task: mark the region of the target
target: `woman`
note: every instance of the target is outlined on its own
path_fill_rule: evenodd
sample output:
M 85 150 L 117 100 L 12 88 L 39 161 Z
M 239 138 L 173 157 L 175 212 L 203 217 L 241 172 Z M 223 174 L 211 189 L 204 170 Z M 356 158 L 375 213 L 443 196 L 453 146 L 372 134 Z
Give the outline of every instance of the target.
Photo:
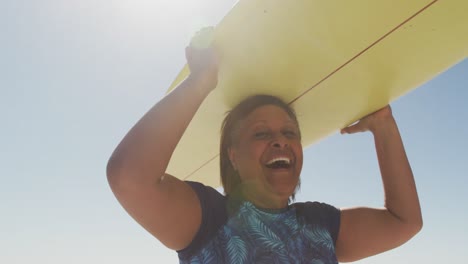
M 422 228 L 422 218 L 414 180 L 395 121 L 388 106 L 364 118 L 354 125 L 343 129 L 341 133 L 373 132 L 385 193 L 385 209 L 359 207 L 340 210 L 326 204 L 313 202 L 289 204 L 299 184 L 299 177 L 302 166 L 302 150 L 299 127 L 294 113 L 287 104 L 276 98 L 268 96 L 252 97 L 243 102 L 228 115 L 224 123 L 221 147 L 221 174 L 226 198 L 213 189 L 194 182 L 185 182 L 165 173 L 173 151 L 195 113 L 204 99 L 217 85 L 218 60 L 213 49 L 193 49 L 189 47 L 186 51 L 186 56 L 191 73 L 177 88 L 153 107 L 128 133 L 113 153 L 107 167 L 108 180 L 114 193 L 122 205 L 132 217 L 166 246 L 179 252 L 180 263 L 332 263 L 353 261 L 377 254 L 401 245 L 417 233 Z

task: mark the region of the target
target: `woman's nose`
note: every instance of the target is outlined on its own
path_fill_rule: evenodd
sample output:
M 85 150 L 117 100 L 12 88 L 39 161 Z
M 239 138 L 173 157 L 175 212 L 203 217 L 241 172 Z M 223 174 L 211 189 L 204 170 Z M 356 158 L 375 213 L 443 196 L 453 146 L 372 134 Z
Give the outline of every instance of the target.
M 286 138 L 284 136 L 280 135 L 276 136 L 274 137 L 276 138 L 273 138 L 271 145 L 276 148 L 283 148 L 287 146 L 288 146 L 288 142 Z

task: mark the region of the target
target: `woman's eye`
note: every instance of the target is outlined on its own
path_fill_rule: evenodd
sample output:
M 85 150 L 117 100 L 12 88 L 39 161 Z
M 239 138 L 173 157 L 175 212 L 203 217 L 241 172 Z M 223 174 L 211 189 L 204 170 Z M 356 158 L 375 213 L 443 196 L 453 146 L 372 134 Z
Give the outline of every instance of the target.
M 297 133 L 296 132 L 291 130 L 286 130 L 288 131 L 284 131 L 283 134 L 288 137 L 292 138 L 296 137 Z
M 260 139 L 268 137 L 268 132 L 267 132 L 261 131 L 263 132 L 258 132 L 254 133 L 254 137 Z

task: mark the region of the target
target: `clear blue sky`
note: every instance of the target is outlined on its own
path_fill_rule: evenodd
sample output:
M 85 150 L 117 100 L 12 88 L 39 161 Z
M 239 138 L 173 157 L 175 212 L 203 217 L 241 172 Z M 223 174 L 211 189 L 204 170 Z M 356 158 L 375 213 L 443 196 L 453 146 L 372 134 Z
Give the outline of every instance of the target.
M 165 248 L 132 220 L 118 204 L 107 185 L 105 167 L 109 155 L 128 130 L 148 109 L 162 97 L 169 84 L 184 63 L 184 47 L 193 33 L 202 26 L 215 24 L 231 7 L 235 1 L 195 1 L 169 0 L 144 1 L 118 0 L 114 1 L 94 0 L 67 1 L 53 0 L 34 1 L 20 0 L 5 0 L 0 2 L 0 113 L 1 117 L 0 148 L 0 263 L 176 263 L 176 254 Z M 417 181 L 425 222 L 422 232 L 410 242 L 395 250 L 357 263 L 460 263 L 468 259 L 467 222 L 468 180 L 468 125 L 468 59 L 460 63 L 392 104 Z M 302 176 L 303 185 L 297 200 L 319 200 L 338 206 L 383 206 L 383 196 L 371 134 L 341 136 L 336 134 L 305 150 L 305 164 Z

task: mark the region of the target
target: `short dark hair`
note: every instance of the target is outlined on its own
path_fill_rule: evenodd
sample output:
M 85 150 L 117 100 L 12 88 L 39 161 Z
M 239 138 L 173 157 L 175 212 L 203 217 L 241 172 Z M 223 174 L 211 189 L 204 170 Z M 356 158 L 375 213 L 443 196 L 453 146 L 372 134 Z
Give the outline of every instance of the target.
M 232 110 L 228 111 L 223 121 L 221 128 L 220 153 L 220 171 L 221 181 L 224 191 L 227 196 L 235 191 L 235 189 L 241 184 L 241 179 L 232 166 L 229 156 L 228 149 L 235 144 L 235 133 L 238 129 L 241 121 L 245 119 L 249 114 L 259 107 L 267 105 L 273 105 L 282 108 L 297 125 L 299 125 L 295 111 L 291 106 L 278 97 L 260 94 L 251 96 L 245 99 L 235 106 Z M 292 200 L 294 200 L 295 192 L 292 196 Z

